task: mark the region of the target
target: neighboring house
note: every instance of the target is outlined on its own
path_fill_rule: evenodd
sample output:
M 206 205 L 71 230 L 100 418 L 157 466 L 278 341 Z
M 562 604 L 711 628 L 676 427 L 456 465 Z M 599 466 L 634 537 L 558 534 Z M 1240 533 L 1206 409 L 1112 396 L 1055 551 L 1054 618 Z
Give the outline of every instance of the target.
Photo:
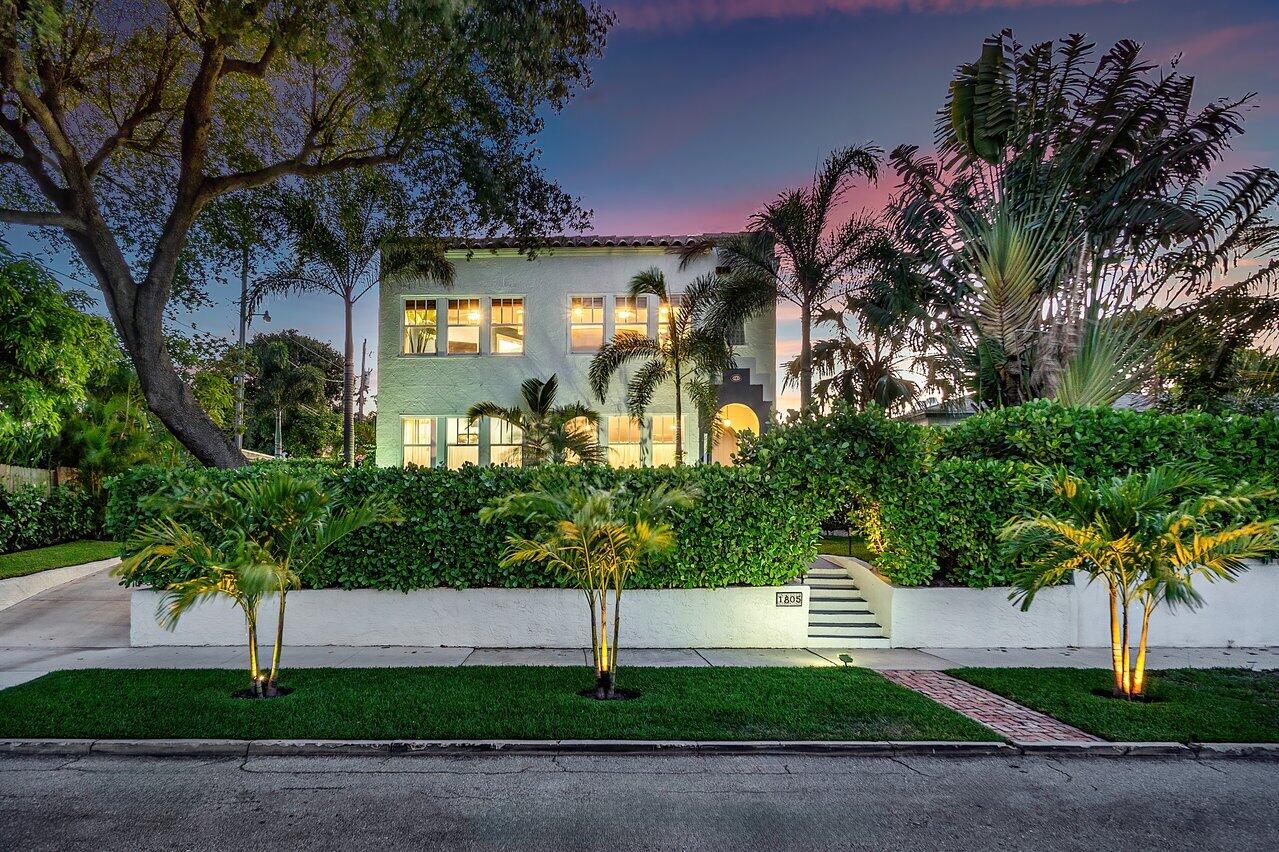
M 610 463 L 620 465 L 667 465 L 674 459 L 674 391 L 668 385 L 654 399 L 641 424 L 626 414 L 625 384 L 635 367 L 620 370 L 603 404 L 592 396 L 587 376 L 591 359 L 601 344 L 621 330 L 657 337 L 659 313 L 667 308 L 652 297 L 632 299 L 627 296 L 632 275 L 649 267 L 660 268 L 675 294 L 696 277 L 716 270 L 716 258 L 711 253 L 680 271 L 680 258 L 671 251 L 718 235 L 683 236 L 556 237 L 531 260 L 505 239 L 472 242 L 448 253 L 456 268 L 455 283 L 450 287 L 401 275 L 381 281 L 378 368 L 377 464 L 384 466 L 506 463 L 515 457 L 520 438 L 507 424 L 483 421 L 468 426 L 466 412 L 471 405 L 485 400 L 512 407 L 520 403 L 520 385 L 526 378 L 559 376 L 558 405 L 581 400 L 602 414 L 598 440 L 608 447 Z M 723 377 L 719 396 L 720 418 L 729 429 L 709 453 L 713 459 L 727 463 L 736 447 L 736 431 L 758 432 L 769 423 L 775 396 L 776 334 L 773 311 L 749 321 L 734 334 L 737 367 Z M 684 399 L 684 440 L 686 459 L 695 460 L 702 456 L 705 431 L 690 400 Z

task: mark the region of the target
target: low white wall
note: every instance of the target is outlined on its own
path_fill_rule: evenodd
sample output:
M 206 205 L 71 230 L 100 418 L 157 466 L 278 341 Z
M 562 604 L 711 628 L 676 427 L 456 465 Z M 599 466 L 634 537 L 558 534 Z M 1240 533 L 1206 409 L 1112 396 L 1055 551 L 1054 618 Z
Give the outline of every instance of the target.
M 908 588 L 891 585 L 860 559 L 827 556 L 832 561 L 848 569 L 894 647 L 913 648 L 984 647 L 1109 647 L 1108 601 L 1103 585 L 1087 583 L 1086 575 L 1077 575 L 1075 585 L 1046 589 L 1037 594 L 1033 605 L 1025 613 L 1009 597 L 1009 588 L 974 589 L 957 587 Z M 1279 646 L 1279 566 L 1256 563 L 1234 583 L 1195 583 L 1206 603 L 1196 610 L 1160 608 L 1151 620 L 1150 645 L 1159 647 Z
M 4 610 L 37 594 L 115 566 L 121 561 L 117 558 L 110 558 L 80 565 L 51 569 L 27 575 L 0 580 L 0 610 Z
M 314 590 L 289 593 L 284 640 L 291 646 L 413 646 L 582 648 L 590 646 L 590 620 L 585 598 L 580 591 L 564 589 L 487 589 L 428 589 L 404 593 L 370 590 Z M 809 594 L 807 585 L 680 590 L 630 590 L 621 599 L 621 643 L 631 648 L 798 648 L 807 645 Z M 133 590 L 131 601 L 131 644 L 135 646 L 170 645 L 239 645 L 245 641 L 243 617 L 230 601 L 217 599 L 200 604 L 183 616 L 174 632 L 163 630 L 154 619 L 161 594 L 150 590 Z M 260 641 L 269 642 L 275 630 L 274 598 L 264 602 L 260 615 Z M 777 607 L 777 592 L 801 593 L 802 605 Z

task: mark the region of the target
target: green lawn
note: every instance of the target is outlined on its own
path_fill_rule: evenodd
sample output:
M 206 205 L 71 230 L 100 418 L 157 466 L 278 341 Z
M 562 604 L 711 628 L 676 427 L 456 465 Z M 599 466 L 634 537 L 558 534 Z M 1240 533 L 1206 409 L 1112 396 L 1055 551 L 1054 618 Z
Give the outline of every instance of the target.
M 823 554 L 855 557 L 869 563 L 875 561 L 875 555 L 867 546 L 863 539 L 852 537 L 832 537 L 828 536 L 820 538 L 819 545 L 819 553 Z
M 1258 672 L 1240 669 L 1180 669 L 1151 673 L 1147 692 L 1159 700 L 1148 703 L 1126 702 L 1095 694 L 1092 690 L 1110 690 L 1111 671 L 1099 669 L 966 668 L 950 673 L 1106 739 L 1125 741 L 1222 742 L 1279 742 L 1279 671 Z
M 0 692 L 0 737 L 139 738 L 284 738 L 389 739 L 408 738 L 800 740 L 998 740 L 990 730 L 864 669 L 831 668 L 622 668 L 618 685 L 644 693 L 633 701 L 598 702 L 575 694 L 591 684 L 592 673 L 583 667 L 437 667 L 389 669 L 299 669 L 286 672 L 281 685 L 296 689 L 291 695 L 265 701 L 234 699 L 230 694 L 246 685 L 244 672 L 224 670 L 62 670 Z
M 85 540 L 30 550 L 0 555 L 0 579 L 23 576 L 50 569 L 97 561 L 119 555 L 119 546 L 116 542 Z

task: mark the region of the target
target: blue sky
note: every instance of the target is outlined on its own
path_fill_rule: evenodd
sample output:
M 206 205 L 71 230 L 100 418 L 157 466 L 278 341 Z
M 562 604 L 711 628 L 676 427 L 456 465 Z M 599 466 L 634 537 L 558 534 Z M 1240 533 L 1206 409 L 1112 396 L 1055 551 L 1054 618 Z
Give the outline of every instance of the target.
M 1010 26 L 1024 44 L 1083 31 L 1102 48 L 1122 37 L 1144 42 L 1152 59 L 1167 61 L 1182 53 L 1182 69 L 1197 76 L 1199 101 L 1257 91 L 1259 96 L 1231 165 L 1279 165 L 1279 2 L 1272 0 L 762 0 L 614 0 L 620 21 L 595 69 L 595 86 L 548 120 L 541 144 L 545 169 L 594 213 L 594 233 L 690 233 L 741 228 L 749 214 L 786 187 L 805 181 L 823 154 L 843 144 L 874 142 L 887 149 L 906 142 L 929 146 L 936 111 L 955 65 L 976 57 L 983 36 Z M 272 329 L 294 327 L 338 344 L 342 335 L 340 303 L 320 295 L 271 302 Z M 234 323 L 233 292 L 214 292 L 221 305 L 191 318 L 201 329 L 230 334 Z M 784 310 L 779 320 L 779 358 L 789 358 L 797 347 L 797 322 Z M 376 335 L 376 291 L 357 308 L 357 338 Z M 874 206 L 892 189 L 889 181 L 860 195 L 854 203 Z

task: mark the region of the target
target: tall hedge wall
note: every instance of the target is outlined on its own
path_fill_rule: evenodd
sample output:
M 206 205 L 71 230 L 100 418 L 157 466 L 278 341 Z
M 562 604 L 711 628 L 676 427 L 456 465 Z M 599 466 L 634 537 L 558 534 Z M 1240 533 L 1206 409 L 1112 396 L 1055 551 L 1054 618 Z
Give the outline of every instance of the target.
M 101 536 L 101 507 L 85 490 L 66 486 L 55 486 L 49 489 L 26 486 L 13 491 L 0 490 L 0 554 L 41 547 Z
M 825 417 L 807 417 L 771 431 L 744 448 L 743 460 L 786 482 L 793 492 L 808 491 L 822 496 L 824 510 L 849 513 L 879 554 L 877 569 L 900 585 L 953 584 L 983 587 L 1009 583 L 1013 567 L 1002 558 L 996 532 L 1008 518 L 1036 505 L 1041 498 L 1035 486 L 1043 465 L 1061 465 L 1082 477 L 1109 477 L 1174 461 L 1203 463 L 1228 480 L 1279 479 L 1279 420 L 1273 417 L 1219 416 L 1196 413 L 1173 415 L 1110 409 L 1069 409 L 1045 401 L 979 414 L 950 428 L 931 428 L 886 420 L 882 415 L 841 409 Z
M 684 588 L 782 584 L 803 573 L 816 554 L 820 511 L 813 500 L 791 498 L 759 468 L 693 467 L 625 470 L 591 467 L 548 466 L 539 468 L 467 467 L 461 470 L 374 468 L 339 469 L 315 468 L 307 472 L 339 485 L 352 496 L 380 490 L 394 498 L 408 520 L 360 531 L 329 554 L 308 582 L 312 587 L 365 588 L 407 590 L 440 586 L 551 587 L 568 585 L 567 580 L 538 566 L 499 567 L 506 536 L 519 527 L 512 521 L 481 525 L 477 513 L 495 497 L 554 478 L 601 486 L 666 482 L 695 486 L 703 496 L 676 521 L 679 546 L 669 558 L 636 574 L 631 585 L 638 588 Z M 232 471 L 202 470 L 165 470 L 143 466 L 111 481 L 106 523 L 112 535 L 125 542 L 136 527 L 163 510 L 163 494 L 203 481 L 224 482 L 255 474 L 254 466 Z M 173 578 L 151 577 L 151 584 Z

